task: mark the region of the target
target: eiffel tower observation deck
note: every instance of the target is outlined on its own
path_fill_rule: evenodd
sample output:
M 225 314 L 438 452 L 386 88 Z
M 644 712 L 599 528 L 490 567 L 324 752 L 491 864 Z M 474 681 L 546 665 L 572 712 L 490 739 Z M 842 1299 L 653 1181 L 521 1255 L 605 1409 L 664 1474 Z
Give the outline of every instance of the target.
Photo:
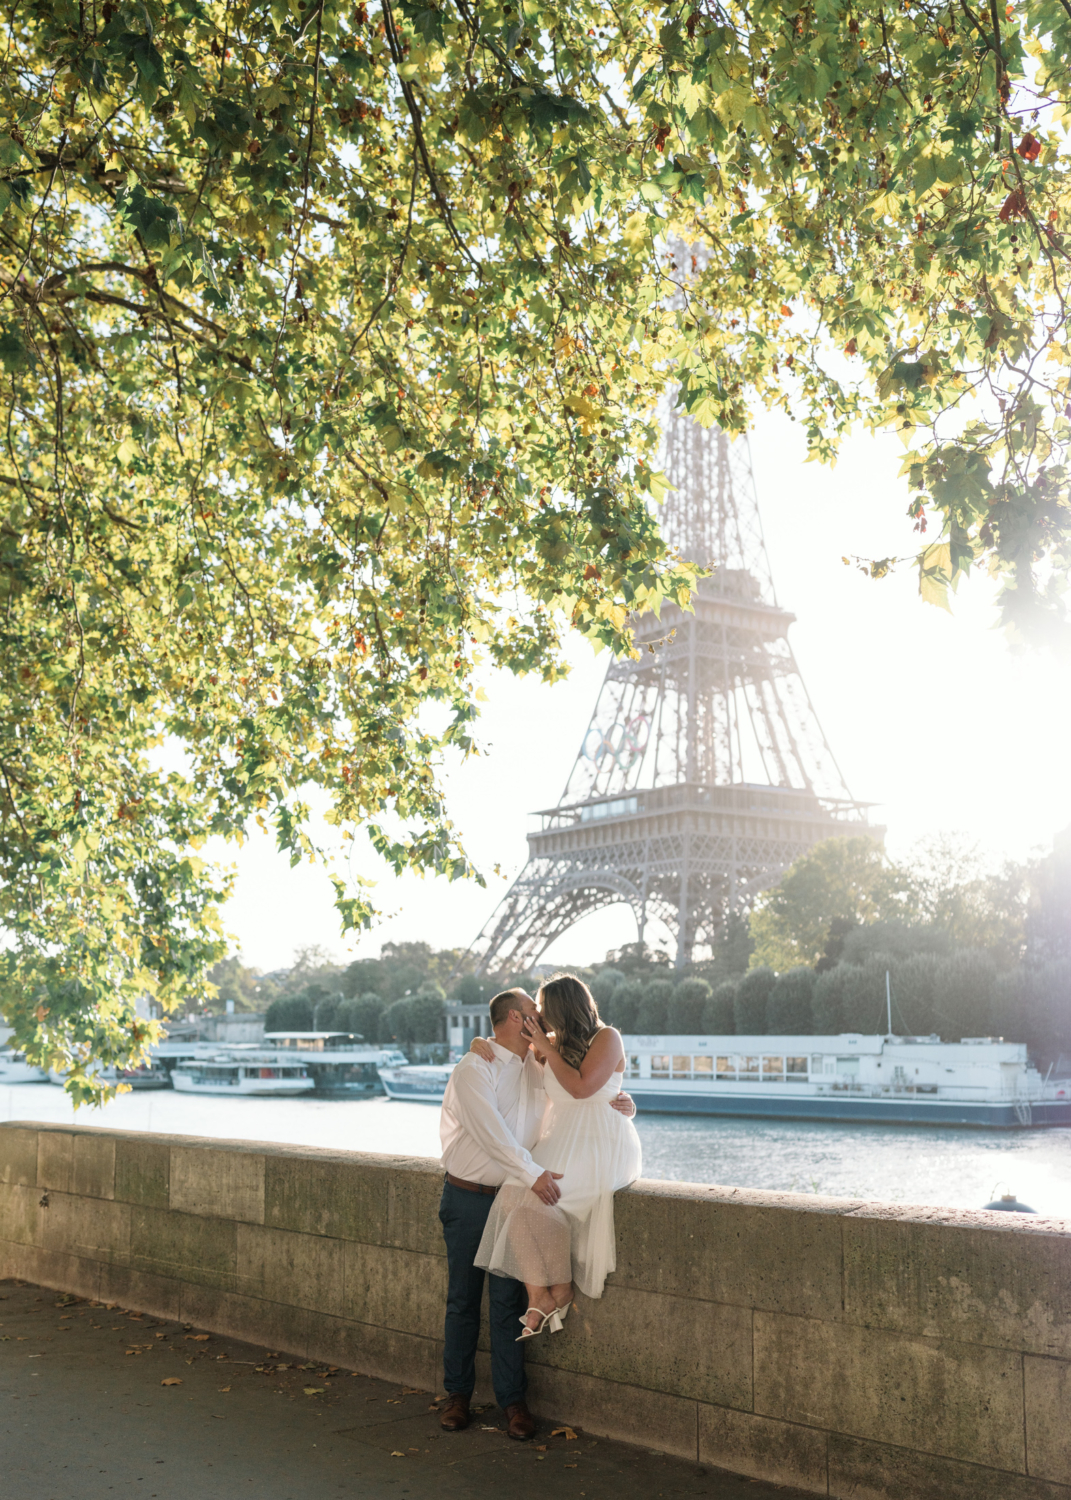
M 480 973 L 520 972 L 580 919 L 614 902 L 630 905 L 641 942 L 650 918 L 660 918 L 675 939 L 677 967 L 711 950 L 731 913 L 742 911 L 797 858 L 822 839 L 868 831 L 866 805 L 853 799 L 819 723 L 787 638 L 794 616 L 778 604 L 763 536 L 748 446 L 674 411 L 666 425 L 666 471 L 672 487 L 661 517 L 663 534 L 685 557 L 715 569 L 693 596 L 694 615 L 671 604 L 634 622 L 638 659 L 612 661 L 558 806 L 539 812 L 540 828 L 528 835 L 529 861 L 471 948 Z

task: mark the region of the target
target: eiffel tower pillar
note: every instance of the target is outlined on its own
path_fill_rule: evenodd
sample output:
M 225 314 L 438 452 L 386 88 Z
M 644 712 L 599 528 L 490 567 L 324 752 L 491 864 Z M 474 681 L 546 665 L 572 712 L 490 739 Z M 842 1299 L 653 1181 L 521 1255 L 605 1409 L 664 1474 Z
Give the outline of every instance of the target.
M 675 937 L 677 967 L 714 944 L 729 914 L 743 909 L 809 847 L 830 836 L 869 832 L 865 806 L 852 798 L 821 729 L 787 639 L 793 617 L 776 601 L 746 446 L 673 411 L 666 424 L 666 468 L 672 487 L 661 518 L 664 536 L 686 556 L 715 570 L 695 591 L 692 614 L 667 603 L 660 618 L 644 614 L 634 622 L 638 659 L 612 662 L 558 806 L 540 812 L 541 828 L 529 835 L 529 862 L 471 948 L 479 972 L 521 972 L 578 920 L 614 902 L 630 906 L 642 941 L 650 918 L 657 917 Z

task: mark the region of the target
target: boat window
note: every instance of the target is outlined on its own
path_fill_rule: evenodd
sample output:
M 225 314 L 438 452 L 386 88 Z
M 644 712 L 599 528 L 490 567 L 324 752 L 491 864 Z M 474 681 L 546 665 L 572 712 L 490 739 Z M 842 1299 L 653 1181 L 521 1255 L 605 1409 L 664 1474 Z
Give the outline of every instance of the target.
M 713 1077 L 714 1058 L 708 1055 L 692 1057 L 693 1077 L 710 1081 Z
M 848 1076 L 857 1076 L 859 1072 L 859 1057 L 839 1057 L 837 1060 L 837 1070 L 841 1075 Z
M 762 1060 L 762 1067 L 763 1077 L 770 1081 L 782 1081 L 784 1073 L 784 1058 L 780 1056 L 764 1056 Z
M 636 1078 L 640 1077 L 640 1057 L 636 1054 L 629 1054 L 628 1061 L 627 1075 L 631 1078 Z
M 738 1076 L 745 1081 L 757 1081 L 759 1076 L 760 1060 L 757 1056 L 744 1056 L 739 1059 L 738 1066 Z
M 731 1079 L 735 1077 L 735 1058 L 730 1056 L 719 1056 L 717 1059 L 717 1077 Z
M 808 1072 L 808 1060 L 806 1056 L 791 1056 L 786 1059 L 786 1066 L 787 1074 L 790 1080 L 806 1079 Z
M 691 1065 L 692 1061 L 690 1056 L 684 1056 L 674 1055 L 673 1060 L 672 1071 L 674 1077 L 690 1077 L 691 1073 Z
M 653 1055 L 651 1059 L 651 1077 L 665 1077 L 669 1076 L 670 1068 L 670 1059 L 668 1055 Z

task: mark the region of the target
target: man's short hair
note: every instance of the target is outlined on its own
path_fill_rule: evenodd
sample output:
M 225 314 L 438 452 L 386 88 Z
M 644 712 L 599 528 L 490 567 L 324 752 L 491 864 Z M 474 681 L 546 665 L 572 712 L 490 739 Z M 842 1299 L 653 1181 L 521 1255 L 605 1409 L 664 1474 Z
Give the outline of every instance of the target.
M 510 1011 L 519 1008 L 518 1002 L 530 999 L 526 991 L 518 986 L 495 995 L 489 1003 L 489 1012 L 492 1029 L 497 1029 L 506 1019 Z

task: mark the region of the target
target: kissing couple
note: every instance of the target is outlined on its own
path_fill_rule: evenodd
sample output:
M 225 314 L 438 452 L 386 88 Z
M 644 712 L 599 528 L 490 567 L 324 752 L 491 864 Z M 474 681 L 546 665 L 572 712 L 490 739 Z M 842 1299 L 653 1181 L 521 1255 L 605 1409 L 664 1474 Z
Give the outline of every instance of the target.
M 642 1147 L 632 1121 L 636 1105 L 620 1088 L 626 1058 L 620 1033 L 601 1021 L 589 988 L 573 975 L 560 974 L 543 983 L 535 1000 L 519 987 L 502 992 L 489 1002 L 492 1039 L 479 1038 L 452 1071 L 444 1095 L 440 1128 L 445 1176 L 440 1211 L 448 1263 L 442 1428 L 456 1432 L 469 1426 L 485 1272 L 491 1272 L 489 1295 L 492 1385 L 512 1439 L 527 1440 L 536 1426 L 526 1404 L 525 1342 L 561 1330 L 576 1290 L 596 1299 L 616 1263 L 613 1194 L 640 1176 Z

